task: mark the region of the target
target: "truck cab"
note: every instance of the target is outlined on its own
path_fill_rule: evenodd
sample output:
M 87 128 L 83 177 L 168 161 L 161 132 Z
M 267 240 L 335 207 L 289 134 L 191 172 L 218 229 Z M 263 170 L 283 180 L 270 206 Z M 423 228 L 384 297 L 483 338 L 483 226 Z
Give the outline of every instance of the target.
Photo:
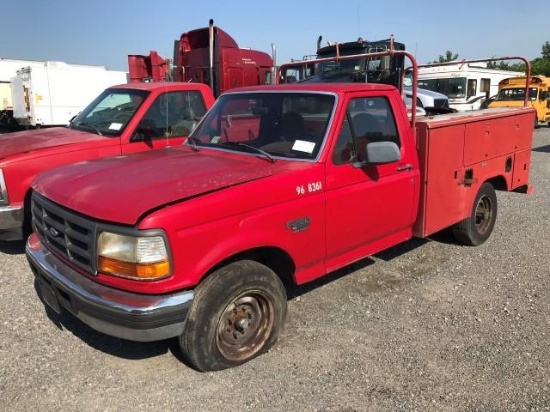
M 174 83 L 165 85 L 144 83 L 132 85 L 118 85 L 106 89 L 72 120 L 68 126 L 18 132 L 0 135 L 0 239 L 18 239 L 22 233 L 25 238 L 30 232 L 30 184 L 37 174 L 48 169 L 67 164 L 91 160 L 99 157 L 120 155 L 181 145 L 213 102 L 214 98 L 210 89 L 203 84 Z
M 174 60 L 164 59 L 155 51 L 150 51 L 149 55 L 128 55 L 130 82 L 159 81 L 174 81 L 201 83 L 209 85 L 216 97 L 226 91 L 236 87 L 272 84 L 273 58 L 264 52 L 247 48 L 240 48 L 232 36 L 217 26 L 210 19 L 209 26 L 182 33 L 179 39 L 174 42 Z
M 386 40 L 366 41 L 361 38 L 353 42 L 330 44 L 324 47 L 320 45 L 322 38 L 318 40 L 317 56 L 306 56 L 301 60 L 284 64 L 278 70 L 277 81 L 282 84 L 298 82 L 311 83 L 375 83 L 392 85 L 403 92 L 403 99 L 408 107 L 412 109 L 412 81 L 410 75 L 403 77 L 404 67 L 404 57 L 399 55 L 385 55 L 372 57 L 372 53 L 383 53 L 391 48 L 398 50 L 405 50 L 405 44 L 396 42 L 391 38 Z M 416 110 L 419 115 L 450 112 L 449 101 L 446 95 L 430 90 L 416 88 Z

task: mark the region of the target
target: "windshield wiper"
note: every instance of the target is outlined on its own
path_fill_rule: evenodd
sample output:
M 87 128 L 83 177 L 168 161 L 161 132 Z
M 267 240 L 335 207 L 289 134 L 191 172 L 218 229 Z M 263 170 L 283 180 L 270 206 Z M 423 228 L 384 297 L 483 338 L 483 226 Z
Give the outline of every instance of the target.
M 74 125 L 78 126 L 82 126 L 86 127 L 91 128 L 99 135 L 103 136 L 103 135 L 97 126 L 94 125 L 90 123 L 86 122 L 80 122 Z
M 266 158 L 270 163 L 274 163 L 275 159 L 267 152 L 259 148 L 245 143 L 239 142 L 225 142 L 221 145 L 235 146 L 244 147 L 252 150 L 260 154 Z

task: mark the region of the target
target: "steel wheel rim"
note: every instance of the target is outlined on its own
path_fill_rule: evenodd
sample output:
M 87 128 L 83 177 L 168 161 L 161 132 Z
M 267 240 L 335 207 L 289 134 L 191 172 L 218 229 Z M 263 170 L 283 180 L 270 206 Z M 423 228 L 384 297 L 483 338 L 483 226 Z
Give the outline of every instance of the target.
M 479 200 L 476 206 L 475 215 L 475 226 L 478 233 L 482 234 L 486 233 L 490 226 L 493 216 L 492 203 L 489 197 L 483 195 Z
M 240 361 L 249 358 L 259 352 L 265 344 L 272 331 L 274 323 L 274 305 L 271 299 L 264 293 L 260 291 L 251 291 L 243 294 L 232 301 L 223 311 L 219 321 L 216 339 L 217 348 L 222 355 L 227 359 L 231 361 Z

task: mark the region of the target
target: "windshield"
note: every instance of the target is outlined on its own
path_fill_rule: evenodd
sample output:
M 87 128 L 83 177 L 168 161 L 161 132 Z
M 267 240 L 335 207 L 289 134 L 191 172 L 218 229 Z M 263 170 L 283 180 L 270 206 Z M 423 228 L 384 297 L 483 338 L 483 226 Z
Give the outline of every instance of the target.
M 441 93 L 445 95 L 450 99 L 465 98 L 466 96 L 466 77 L 458 77 L 454 78 L 428 79 L 418 79 L 418 87 Z
M 317 63 L 315 71 L 321 78 L 328 79 L 334 79 L 339 80 L 343 77 L 345 81 L 350 81 L 384 83 L 382 75 L 388 76 L 390 71 L 388 67 L 384 67 L 389 63 L 382 64 L 383 60 L 379 58 L 361 58 L 332 61 Z
M 521 88 L 509 88 L 500 90 L 495 100 L 500 101 L 509 101 L 524 100 L 525 96 L 525 88 L 523 87 Z M 537 88 L 530 88 L 529 96 L 530 100 L 536 100 L 537 96 Z
M 76 129 L 113 137 L 119 136 L 149 93 L 148 91 L 123 89 L 107 89 L 71 121 L 69 127 Z
M 196 129 L 191 135 L 187 144 L 198 147 L 213 147 L 249 153 L 267 158 L 280 157 L 295 159 L 316 159 L 323 143 L 335 101 L 335 95 L 320 93 L 239 93 L 221 96 Z
M 350 74 L 358 71 L 365 70 L 365 58 L 357 58 L 357 59 L 353 59 L 337 61 L 323 62 L 317 64 L 316 74 L 317 73 L 322 77 L 326 76 L 330 76 L 342 74 Z

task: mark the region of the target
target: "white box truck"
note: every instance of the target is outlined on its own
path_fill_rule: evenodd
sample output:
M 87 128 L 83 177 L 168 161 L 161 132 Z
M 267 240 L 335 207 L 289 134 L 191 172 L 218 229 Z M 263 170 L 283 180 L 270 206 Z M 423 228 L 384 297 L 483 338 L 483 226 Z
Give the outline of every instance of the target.
M 0 129 L 12 129 L 16 124 L 13 119 L 12 96 L 10 84 L 11 79 L 15 76 L 18 70 L 24 67 L 30 67 L 43 65 L 43 62 L 38 61 L 0 58 Z
M 45 62 L 40 66 L 30 66 L 18 70 L 16 76 L 11 79 L 11 89 L 13 105 L 13 117 L 20 126 L 33 127 L 58 126 L 65 125 L 107 87 L 128 82 L 127 72 L 109 70 L 104 66 L 77 65 L 60 62 Z

